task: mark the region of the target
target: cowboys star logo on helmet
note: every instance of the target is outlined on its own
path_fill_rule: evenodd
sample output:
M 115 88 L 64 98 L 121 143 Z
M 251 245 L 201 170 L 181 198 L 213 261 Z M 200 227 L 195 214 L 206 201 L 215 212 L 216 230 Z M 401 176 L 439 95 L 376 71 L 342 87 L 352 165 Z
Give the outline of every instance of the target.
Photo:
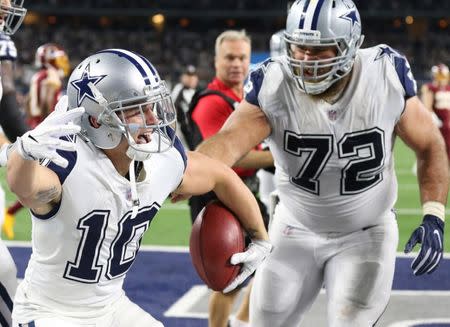
M 341 16 L 340 17 L 340 18 L 348 20 L 352 23 L 352 26 L 356 24 L 360 24 L 360 23 L 357 16 L 356 10 L 352 10 L 347 13 Z
M 118 146 L 123 137 L 128 141 L 127 155 L 134 160 L 141 161 L 147 160 L 151 154 L 169 150 L 173 145 L 176 138 L 176 112 L 165 81 L 161 79 L 155 68 L 146 58 L 127 50 L 119 49 L 105 49 L 87 58 L 75 68 L 69 79 L 67 91 L 69 99 L 69 108 L 84 107 L 86 111 L 81 118 L 81 135 L 87 138 L 96 146 L 103 149 L 112 149 Z M 130 115 L 139 117 L 131 122 L 127 119 Z M 132 136 L 138 132 L 139 143 Z
M 92 91 L 88 84 L 93 82 L 93 86 L 100 82 L 103 78 L 107 76 L 107 75 L 94 76 L 90 76 L 90 65 L 87 65 L 80 79 L 75 80 L 71 81 L 71 85 L 73 85 L 78 91 L 77 101 L 77 105 L 80 106 L 85 97 L 87 97 L 96 102 L 96 100 Z
M 309 0 L 301 0 L 294 3 L 288 14 L 284 36 L 291 74 L 299 90 L 309 94 L 319 94 L 327 90 L 330 86 L 349 74 L 352 68 L 356 54 L 363 41 L 364 37 L 361 33 L 361 20 L 357 9 L 352 2 L 341 0 L 330 1 L 320 0 L 313 1 Z M 335 57 L 315 59 L 300 57 L 295 54 L 299 52 L 316 51 L 320 49 L 329 49 L 335 53 Z

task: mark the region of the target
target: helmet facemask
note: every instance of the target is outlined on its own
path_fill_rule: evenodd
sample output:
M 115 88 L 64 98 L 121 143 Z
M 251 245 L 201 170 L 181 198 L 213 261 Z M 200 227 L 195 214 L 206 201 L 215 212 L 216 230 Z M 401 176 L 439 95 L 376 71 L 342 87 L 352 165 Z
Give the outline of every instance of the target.
M 299 89 L 303 92 L 314 95 L 322 93 L 339 80 L 346 76 L 351 70 L 355 57 L 356 51 L 362 43 L 363 37 L 359 39 L 352 38 L 349 43 L 345 38 L 320 38 L 320 31 L 307 31 L 298 29 L 290 35 L 285 33 L 285 41 L 287 45 L 288 53 L 288 60 L 291 70 L 292 75 Z M 331 58 L 312 60 L 303 60 L 295 59 L 293 55 L 293 50 L 296 46 L 302 49 L 314 48 L 323 49 L 330 48 L 334 50 L 336 55 Z
M 309 94 L 320 94 L 326 91 L 332 85 L 349 74 L 353 66 L 357 51 L 363 42 L 362 27 L 361 22 L 357 8 L 351 0 L 326 0 L 320 1 L 298 0 L 291 7 L 287 18 L 284 36 L 288 52 L 288 61 L 293 79 L 300 91 Z M 296 58 L 292 55 L 295 47 L 310 51 L 311 55 L 306 58 L 297 53 Z M 331 57 L 327 51 L 320 51 L 317 47 L 334 50 L 335 55 Z
M 3 18 L 3 22 L 0 26 L 1 31 L 7 35 L 11 35 L 15 33 L 18 29 L 22 23 L 26 15 L 27 9 L 23 8 L 23 4 L 24 0 L 11 0 L 9 5 L 3 3 L 3 0 L 0 5 L 0 14 Z
M 98 102 L 104 109 L 97 117 L 98 123 L 105 126 L 113 133 L 119 133 L 127 140 L 129 147 L 126 154 L 131 158 L 140 161 L 148 159 L 152 153 L 164 152 L 170 149 L 173 145 L 175 140 L 176 118 L 176 111 L 169 93 L 164 81 L 161 81 L 158 88 L 153 89 L 148 85 L 144 91 L 144 95 L 138 96 L 131 95 L 135 92 L 131 89 L 129 95 L 124 94 L 120 96 L 122 99 L 108 103 L 95 86 L 91 83 L 89 85 Z

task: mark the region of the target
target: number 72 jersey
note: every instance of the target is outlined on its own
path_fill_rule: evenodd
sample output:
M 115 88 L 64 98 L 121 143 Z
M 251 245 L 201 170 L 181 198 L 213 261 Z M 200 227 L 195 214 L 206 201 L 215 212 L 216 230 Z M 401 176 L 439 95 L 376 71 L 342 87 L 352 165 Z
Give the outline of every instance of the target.
M 402 114 L 407 99 L 416 95 L 416 86 L 406 59 L 393 49 L 384 44 L 375 47 L 358 51 L 349 85 L 337 102 L 330 104 L 319 98 L 306 95 L 297 89 L 294 81 L 290 76 L 289 68 L 283 57 L 268 60 L 252 73 L 245 89 L 247 101 L 260 107 L 267 116 L 272 129 L 268 142 L 276 163 L 277 186 L 282 204 L 296 217 L 296 221 L 285 221 L 290 225 L 308 228 L 316 232 L 349 232 L 379 223 L 386 217 L 396 201 L 397 187 L 392 152 L 395 139 L 394 129 Z

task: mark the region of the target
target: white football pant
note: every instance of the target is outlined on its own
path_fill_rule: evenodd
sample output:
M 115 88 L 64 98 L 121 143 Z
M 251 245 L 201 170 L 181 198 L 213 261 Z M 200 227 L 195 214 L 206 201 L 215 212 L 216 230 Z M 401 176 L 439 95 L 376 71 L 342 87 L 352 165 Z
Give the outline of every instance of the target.
M 162 323 L 158 321 L 136 304 L 132 302 L 124 295 L 115 303 L 103 313 L 99 317 L 86 319 L 67 317 L 51 312 L 51 308 L 46 312 L 43 311 L 36 314 L 40 317 L 32 321 L 24 323 L 18 323 L 17 317 L 13 317 L 13 327 L 99 327 L 164 327 Z
M 366 327 L 373 326 L 385 309 L 389 299 L 392 285 L 398 239 L 398 228 L 394 213 L 389 213 L 390 216 L 386 223 L 350 233 L 314 233 L 304 228 L 293 227 L 282 223 L 280 217 L 291 214 L 283 205 L 279 203 L 269 230 L 269 235 L 274 248 L 271 254 L 257 270 L 254 280 L 250 303 L 250 321 L 252 327 L 298 327 L 305 313 L 311 306 L 323 285 L 326 290 L 328 300 L 327 313 L 329 327 Z M 329 219 L 333 219 L 332 212 Z
M 267 207 L 265 208 L 269 208 L 270 204 L 270 193 L 272 193 L 275 189 L 275 181 L 274 174 L 271 173 L 263 169 L 259 169 L 257 172 L 257 176 L 259 180 L 259 188 L 258 192 L 260 201 Z

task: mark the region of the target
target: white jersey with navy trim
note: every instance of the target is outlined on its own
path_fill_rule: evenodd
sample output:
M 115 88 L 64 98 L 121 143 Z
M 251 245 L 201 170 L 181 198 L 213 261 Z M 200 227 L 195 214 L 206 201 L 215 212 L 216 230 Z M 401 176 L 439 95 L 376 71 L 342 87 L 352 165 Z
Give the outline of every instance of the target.
M 70 162 L 65 169 L 51 163 L 47 166 L 56 172 L 62 184 L 62 198 L 59 206 L 51 214 L 44 216 L 32 215 L 32 240 L 33 252 L 26 270 L 25 277 L 17 293 L 13 316 L 15 320 L 27 322 L 41 317 L 49 307 L 52 312 L 64 312 L 64 316 L 83 317 L 91 315 L 95 316 L 97 311 L 112 303 L 123 295 L 122 286 L 126 274 L 134 261 L 140 245 L 141 239 L 166 198 L 181 183 L 186 165 L 186 155 L 180 141 L 176 139 L 175 146 L 163 153 L 153 154 L 149 160 L 145 161 L 136 185 L 139 199 L 139 212 L 135 218 L 131 217 L 132 207 L 130 181 L 119 174 L 107 156 L 100 150 L 80 137 L 76 137 L 76 152 L 63 152 L 64 157 Z
M 245 100 L 260 107 L 268 118 L 272 132 L 268 139 L 269 145 L 275 160 L 277 185 L 281 201 L 297 219 L 284 222 L 294 226 L 302 226 L 317 232 L 348 232 L 380 223 L 396 202 L 397 186 L 392 153 L 394 142 L 394 128 L 404 109 L 406 99 L 416 95 L 416 85 L 406 59 L 393 49 L 384 44 L 370 48 L 358 50 L 350 82 L 342 97 L 334 104 L 306 95 L 297 89 L 286 61 L 282 57 L 271 59 L 251 74 L 249 81 L 245 87 Z
M 0 61 L 6 60 L 15 61 L 16 61 L 17 57 L 17 50 L 13 41 L 10 36 L 4 34 L 0 32 Z

